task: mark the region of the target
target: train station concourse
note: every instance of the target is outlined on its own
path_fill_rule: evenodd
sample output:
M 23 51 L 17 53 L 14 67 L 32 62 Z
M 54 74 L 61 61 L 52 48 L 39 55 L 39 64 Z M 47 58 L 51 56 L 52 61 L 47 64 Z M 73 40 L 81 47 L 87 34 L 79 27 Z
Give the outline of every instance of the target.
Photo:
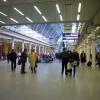
M 0 0 L 0 100 L 59 100 L 100 100 L 100 68 L 100 0 Z

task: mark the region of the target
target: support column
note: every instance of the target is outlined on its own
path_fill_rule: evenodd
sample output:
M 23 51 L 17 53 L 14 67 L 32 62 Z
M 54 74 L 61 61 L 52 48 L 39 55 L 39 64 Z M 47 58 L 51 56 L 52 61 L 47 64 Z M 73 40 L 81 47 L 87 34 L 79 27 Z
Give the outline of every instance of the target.
M 41 52 L 41 46 L 39 46 L 39 55 Z
M 83 49 L 83 45 L 81 43 L 80 45 L 80 55 L 82 53 Z
M 32 43 L 29 43 L 29 53 L 31 53 L 31 49 Z
M 96 61 L 96 43 L 95 38 L 95 34 L 94 34 L 91 45 L 91 49 L 92 59 L 92 68 L 95 69 Z
M 87 50 L 87 43 L 85 41 L 84 46 L 84 51 L 86 54 Z
M 90 59 L 90 43 L 88 39 L 87 46 L 87 50 L 86 55 L 87 63 Z
M 45 49 L 45 54 L 47 54 L 46 50 L 46 46 Z
M 44 47 L 42 47 L 42 52 L 44 55 Z
M 34 47 L 36 53 L 37 51 L 37 44 L 35 44 L 35 49 Z
M 12 49 L 14 49 L 14 39 L 12 39 Z
M 82 46 L 80 46 L 80 55 L 82 52 Z
M 44 46 L 41 48 L 43 48 L 43 52 L 42 52 L 44 55 Z
M 87 39 L 86 52 L 86 57 L 87 63 L 90 59 L 90 43 L 89 39 Z
M 25 44 L 23 40 L 22 45 L 22 53 L 24 50 L 24 44 Z

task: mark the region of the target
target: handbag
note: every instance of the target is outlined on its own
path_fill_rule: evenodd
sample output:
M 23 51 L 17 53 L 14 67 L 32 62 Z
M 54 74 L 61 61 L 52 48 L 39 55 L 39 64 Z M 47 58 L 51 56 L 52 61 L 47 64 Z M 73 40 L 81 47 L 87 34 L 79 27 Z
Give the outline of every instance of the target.
M 21 63 L 21 59 L 18 60 L 18 65 L 21 65 L 22 61 Z

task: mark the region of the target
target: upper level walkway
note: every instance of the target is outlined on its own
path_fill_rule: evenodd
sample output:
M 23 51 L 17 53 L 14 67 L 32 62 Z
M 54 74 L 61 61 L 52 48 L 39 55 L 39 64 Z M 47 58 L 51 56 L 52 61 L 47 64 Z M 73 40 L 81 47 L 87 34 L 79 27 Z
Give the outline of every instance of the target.
M 27 73 L 23 75 L 20 74 L 20 66 L 17 66 L 17 68 L 15 72 L 11 72 L 10 69 L 10 64 L 7 63 L 7 61 L 0 61 L 0 100 L 100 100 L 100 70 L 98 69 L 93 70 L 85 67 L 84 66 L 80 66 L 77 70 L 75 78 L 69 76 L 67 77 L 61 75 L 61 63 L 57 62 L 59 61 L 55 61 L 52 63 L 42 63 L 38 64 L 37 73 L 38 74 L 31 74 L 31 73 L 28 67 L 29 65 L 27 62 L 26 67 L 27 67 L 26 69 Z

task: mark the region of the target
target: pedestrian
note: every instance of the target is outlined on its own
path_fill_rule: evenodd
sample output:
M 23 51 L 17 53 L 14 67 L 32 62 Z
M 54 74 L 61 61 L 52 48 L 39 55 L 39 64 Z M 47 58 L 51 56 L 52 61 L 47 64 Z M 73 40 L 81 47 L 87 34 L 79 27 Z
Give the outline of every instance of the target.
M 74 50 L 72 54 L 72 60 L 73 72 L 73 77 L 75 77 L 76 69 L 77 66 L 79 66 L 79 62 L 80 58 L 79 60 L 79 55 L 77 51 Z
M 30 67 L 33 74 L 33 70 L 35 74 L 36 72 L 36 64 L 37 58 L 37 54 L 36 54 L 34 49 L 32 49 L 30 54 L 29 55 L 29 59 Z
M 63 52 L 61 54 L 62 65 L 62 69 L 61 74 L 62 74 L 62 76 L 65 69 L 65 74 L 67 77 L 67 65 L 69 60 L 69 56 L 67 50 L 66 52 L 66 48 L 63 48 Z
M 10 52 L 8 50 L 7 57 L 7 61 L 9 64 L 10 58 Z
M 85 65 L 86 59 L 86 55 L 84 51 L 83 51 L 80 56 L 81 62 L 84 66 Z
M 21 68 L 21 74 L 25 74 L 26 73 L 25 70 L 25 64 L 27 60 L 27 49 L 23 49 L 25 50 L 21 53 L 21 65 L 22 63 Z
M 15 51 L 14 50 L 13 48 L 10 54 L 9 53 L 9 58 L 11 62 L 11 70 L 14 71 L 15 71 L 16 67 L 16 63 L 17 55 Z

